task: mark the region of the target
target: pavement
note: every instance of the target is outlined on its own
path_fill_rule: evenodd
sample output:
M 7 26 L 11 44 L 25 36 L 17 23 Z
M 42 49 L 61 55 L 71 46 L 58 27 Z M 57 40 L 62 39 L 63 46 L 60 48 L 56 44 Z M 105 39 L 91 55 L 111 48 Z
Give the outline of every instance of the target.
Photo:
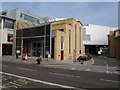
M 73 62 L 73 60 L 61 60 L 63 61 L 56 60 L 52 60 L 48 61 L 47 59 L 42 60 L 41 64 L 37 66 L 46 67 L 54 68 L 65 69 L 74 70 L 81 71 L 96 72 L 102 73 L 115 74 L 120 74 L 120 72 L 117 64 L 117 60 L 109 59 L 111 58 L 102 57 L 100 56 L 99 58 L 100 60 L 99 60 L 102 64 L 99 65 L 99 64 L 95 62 L 99 62 L 97 60 L 97 57 L 95 57 L 96 60 L 94 60 L 96 61 L 92 60 L 83 64 L 81 64 L 78 62 Z M 20 56 L 17 60 L 16 57 L 12 56 L 4 56 L 3 55 L 2 60 L 10 62 L 18 63 L 22 63 L 36 65 L 36 61 L 37 57 L 30 57 L 26 60 L 22 60 Z M 113 64 L 114 61 L 115 63 L 116 64 L 112 66 L 112 64 L 111 65 L 110 67 L 108 64 L 109 61 L 107 61 L 108 60 L 110 60 L 110 62 L 112 61 Z M 101 58 L 103 59 L 107 59 L 105 62 L 105 60 L 102 60 L 101 62 Z M 102 65 L 103 63 L 105 65 Z

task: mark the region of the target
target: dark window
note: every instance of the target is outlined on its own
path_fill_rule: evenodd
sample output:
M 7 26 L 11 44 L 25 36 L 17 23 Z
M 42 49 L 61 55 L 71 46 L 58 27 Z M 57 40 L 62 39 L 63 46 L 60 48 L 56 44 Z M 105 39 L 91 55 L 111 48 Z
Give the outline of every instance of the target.
M 50 36 L 46 36 L 46 46 L 50 46 Z
M 46 28 L 46 35 L 50 35 L 50 25 L 47 25 Z
M 63 49 L 64 45 L 64 38 L 65 37 L 61 36 L 61 49 Z
M 71 52 L 71 30 L 69 30 L 69 55 Z
M 7 12 L 1 12 L 3 13 L 1 14 L 6 16 L 7 14 Z
M 12 42 L 13 40 L 13 30 L 9 30 L 8 28 L 8 42 Z
M 64 32 L 64 29 L 60 29 L 58 30 Z
M 81 50 L 79 50 L 80 55 L 81 54 Z
M 5 20 L 4 23 L 4 28 L 8 28 L 13 29 L 13 25 L 14 27 L 13 22 L 14 21 L 9 20 Z

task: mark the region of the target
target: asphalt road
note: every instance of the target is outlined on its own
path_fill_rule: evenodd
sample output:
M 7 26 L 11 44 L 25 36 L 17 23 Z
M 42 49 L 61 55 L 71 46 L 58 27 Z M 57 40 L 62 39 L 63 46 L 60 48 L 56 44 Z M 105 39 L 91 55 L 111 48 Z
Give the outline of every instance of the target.
M 77 71 L 71 70 L 59 69 L 55 68 L 43 67 L 36 65 L 30 65 L 22 63 L 16 63 L 3 61 L 2 66 L 2 71 L 4 75 L 13 77 L 12 81 L 14 81 L 14 78 L 20 79 L 24 79 L 27 82 L 29 82 L 25 85 L 20 86 L 23 88 L 69 88 L 78 89 L 76 90 L 84 89 L 89 90 L 89 88 L 98 88 L 102 90 L 104 90 L 104 88 L 117 88 L 116 90 L 118 90 L 118 76 L 119 75 L 113 74 L 100 73 L 94 72 Z M 8 83 L 9 82 L 5 83 L 3 79 L 4 84 L 3 82 L 4 85 Z
M 97 55 L 93 55 L 93 58 L 95 62 L 94 65 L 105 66 L 107 65 L 113 67 L 118 67 L 120 65 L 120 61 L 119 63 L 116 59 L 110 58 L 106 57 L 108 56 L 104 56 L 100 55 L 102 56 Z

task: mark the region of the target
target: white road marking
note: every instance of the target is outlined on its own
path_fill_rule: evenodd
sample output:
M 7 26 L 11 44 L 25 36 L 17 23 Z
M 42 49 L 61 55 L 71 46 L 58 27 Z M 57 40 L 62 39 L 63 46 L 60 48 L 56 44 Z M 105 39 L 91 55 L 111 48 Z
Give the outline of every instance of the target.
M 25 70 L 30 71 L 37 71 L 35 70 L 25 68 L 17 67 L 17 69 Z
M 4 72 L 0 72 L 1 73 L 11 76 L 18 77 L 16 78 L 21 78 L 31 81 L 45 84 L 47 85 L 56 86 L 63 88 L 67 88 L 76 89 L 76 87 L 69 86 L 65 85 L 58 84 L 50 82 L 48 82 L 40 80 L 30 78 L 26 77 L 13 74 Z
M 118 81 L 110 80 L 105 79 L 101 79 L 99 80 L 110 82 L 118 83 Z
M 67 66 L 65 65 L 46 65 L 49 66 Z
M 10 86 L 8 85 L 1 87 L 4 88 L 17 88 L 17 86 L 11 85 Z
M 22 85 L 12 82 L 9 83 L 12 84 L 16 86 L 22 86 Z
M 70 70 L 75 70 L 75 68 L 71 68 Z
M 76 76 L 64 74 L 56 73 L 51 73 L 53 72 L 49 73 L 50 74 L 60 75 L 63 76 L 74 77 L 80 78 L 80 76 Z
M 91 71 L 89 68 L 87 69 L 84 70 L 86 71 Z

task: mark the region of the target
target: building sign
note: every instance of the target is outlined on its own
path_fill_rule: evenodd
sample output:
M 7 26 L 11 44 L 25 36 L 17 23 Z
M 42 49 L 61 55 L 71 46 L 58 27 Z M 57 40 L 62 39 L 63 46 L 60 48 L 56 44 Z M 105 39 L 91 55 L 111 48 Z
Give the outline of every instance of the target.
M 20 53 L 20 50 L 17 50 L 16 53 Z

